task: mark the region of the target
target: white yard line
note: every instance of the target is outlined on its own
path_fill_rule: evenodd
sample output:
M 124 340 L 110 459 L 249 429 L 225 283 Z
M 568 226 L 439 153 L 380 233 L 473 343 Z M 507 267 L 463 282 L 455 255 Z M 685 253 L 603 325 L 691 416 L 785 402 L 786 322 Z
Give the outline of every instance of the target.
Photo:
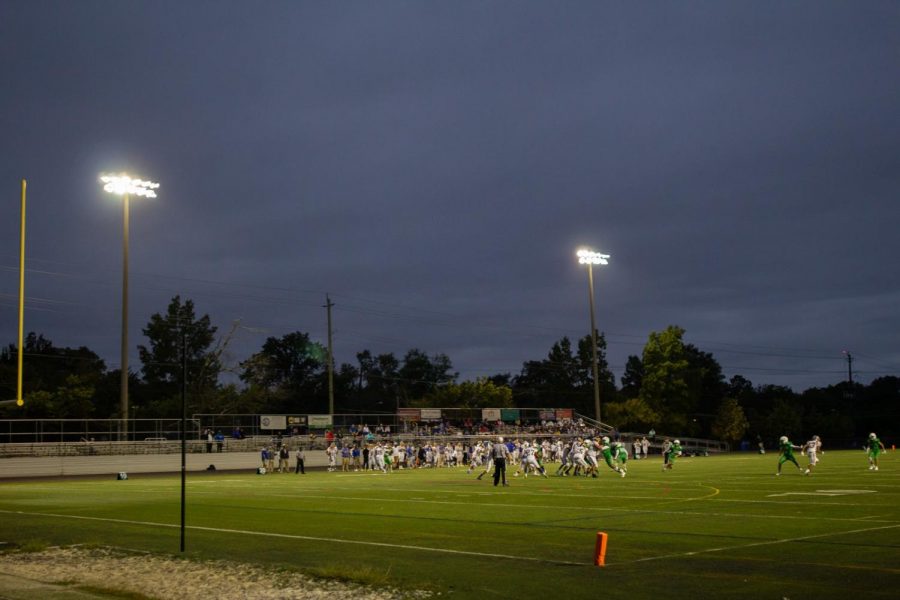
M 504 503 L 478 503 L 482 507 L 515 508 L 519 509 L 528 508 L 536 509 L 586 511 L 609 513 L 628 513 L 646 515 L 660 514 L 668 515 L 706 517 L 743 518 L 788 520 L 834 521 L 841 522 L 857 522 L 859 518 L 829 517 L 817 517 L 797 515 L 774 515 L 731 513 L 722 513 L 703 511 L 673 511 L 642 509 L 613 508 L 590 506 L 575 506 L 531 504 L 527 505 Z M 286 494 L 272 493 L 265 496 L 299 499 L 319 500 L 323 499 L 370 502 L 436 504 L 441 505 L 473 505 L 472 501 L 429 500 L 418 498 L 383 498 L 344 496 L 338 496 L 324 492 L 320 494 Z M 212 491 L 193 492 L 198 495 L 220 495 Z M 895 519 L 873 522 L 896 523 Z
M 846 531 L 826 533 L 792 538 L 786 538 L 733 546 L 713 548 L 682 553 L 663 555 L 615 563 L 615 565 L 624 565 L 650 561 L 686 557 L 709 553 L 719 552 L 771 545 L 798 542 L 837 536 L 871 532 L 876 531 L 898 528 L 900 524 L 895 524 L 878 527 Z

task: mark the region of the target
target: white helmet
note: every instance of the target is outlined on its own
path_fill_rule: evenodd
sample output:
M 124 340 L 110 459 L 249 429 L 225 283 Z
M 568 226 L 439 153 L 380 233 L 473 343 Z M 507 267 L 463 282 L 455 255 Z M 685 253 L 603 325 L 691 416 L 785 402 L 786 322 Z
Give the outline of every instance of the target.
M 788 440 L 787 436 L 781 436 L 779 439 L 781 443 L 786 443 Z
M 603 436 L 601 441 L 605 444 L 609 444 L 610 440 L 607 436 Z
M 874 432 L 869 434 L 869 439 L 873 440 L 877 437 L 875 433 Z
M 680 445 L 680 440 L 676 439 L 675 441 L 674 439 L 674 444 L 676 445 Z
M 502 443 L 504 440 L 505 439 L 501 436 L 498 437 L 498 442 Z

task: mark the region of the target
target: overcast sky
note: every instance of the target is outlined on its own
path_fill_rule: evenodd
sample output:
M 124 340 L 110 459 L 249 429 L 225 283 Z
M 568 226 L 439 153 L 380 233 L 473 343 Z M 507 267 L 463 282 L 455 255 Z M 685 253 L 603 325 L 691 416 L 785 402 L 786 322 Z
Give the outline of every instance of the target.
M 140 329 L 177 294 L 187 297 L 225 333 L 241 319 L 228 351 L 231 364 L 257 352 L 266 338 L 300 330 L 326 341 L 325 293 L 332 295 L 336 361 L 353 362 L 358 351 L 405 353 L 409 348 L 448 355 L 463 379 L 520 370 L 524 361 L 544 358 L 555 340 L 589 333 L 587 274 L 574 255 L 581 244 L 611 254 L 610 265 L 595 268 L 597 327 L 607 335 L 610 365 L 619 377 L 629 354 L 640 354 L 649 333 L 675 323 L 686 329 L 686 340 L 715 355 L 727 374 L 801 389 L 843 381 L 849 349 L 858 381 L 900 372 L 900 204 L 900 5 L 896 2 L 432 2 L 34 1 L 0 0 L 0 198 L 5 198 L 0 243 L 0 343 L 16 342 L 19 180 L 28 178 L 26 330 L 41 332 L 59 346 L 87 346 L 119 368 L 122 273 L 121 201 L 101 191 L 98 173 L 126 171 L 161 182 L 157 200 L 132 200 L 130 243 L 131 368 L 137 370 Z

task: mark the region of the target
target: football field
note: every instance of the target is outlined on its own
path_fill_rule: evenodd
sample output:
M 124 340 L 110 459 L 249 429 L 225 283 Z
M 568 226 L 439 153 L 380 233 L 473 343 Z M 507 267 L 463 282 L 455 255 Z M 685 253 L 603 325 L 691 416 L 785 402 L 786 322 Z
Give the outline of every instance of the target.
M 880 472 L 869 471 L 863 451 L 828 451 L 812 476 L 805 476 L 788 462 L 781 477 L 775 477 L 777 455 L 739 454 L 678 459 L 674 470 L 662 472 L 660 458 L 629 462 L 626 479 L 601 465 L 600 477 L 510 477 L 510 487 L 497 487 L 458 468 L 409 470 L 384 474 L 313 471 L 306 474 L 188 474 L 186 557 L 193 560 L 222 559 L 348 579 L 375 573 L 390 585 L 458 598 L 778 598 L 896 598 L 900 587 L 900 474 L 893 451 L 882 455 Z M 180 483 L 179 476 L 135 476 L 123 482 L 112 477 L 0 483 L 0 540 L 8 544 L 99 545 L 170 555 L 179 555 Z M 605 567 L 592 565 L 596 537 L 599 531 L 609 534 Z

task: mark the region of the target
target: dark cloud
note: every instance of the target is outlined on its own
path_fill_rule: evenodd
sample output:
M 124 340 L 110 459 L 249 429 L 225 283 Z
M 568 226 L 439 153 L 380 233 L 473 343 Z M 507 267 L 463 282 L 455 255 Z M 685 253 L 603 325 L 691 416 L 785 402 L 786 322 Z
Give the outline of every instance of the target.
M 89 346 L 117 363 L 122 218 L 116 201 L 102 196 L 95 176 L 101 171 L 128 169 L 162 181 L 159 199 L 132 204 L 132 335 L 177 292 L 193 299 L 224 330 L 242 318 L 231 352 L 237 360 L 258 349 L 264 337 L 302 330 L 325 339 L 324 294 L 333 294 L 339 360 L 352 361 L 357 350 L 405 352 L 410 347 L 448 354 L 465 377 L 519 369 L 523 361 L 541 357 L 558 337 L 588 332 L 586 275 L 574 262 L 574 248 L 584 243 L 612 253 L 612 263 L 596 272 L 599 327 L 608 333 L 611 362 L 620 375 L 627 355 L 639 353 L 648 333 L 674 323 L 686 327 L 688 340 L 715 354 L 729 374 L 800 387 L 829 384 L 843 377 L 842 349 L 856 351 L 863 380 L 900 370 L 895 309 L 900 291 L 896 263 L 900 158 L 899 11 L 894 3 L 575 3 L 393 3 L 19 2 L 0 5 L 0 146 L 7 199 L 0 324 L 11 341 L 15 331 L 17 179 L 29 177 L 29 327 L 60 343 Z

